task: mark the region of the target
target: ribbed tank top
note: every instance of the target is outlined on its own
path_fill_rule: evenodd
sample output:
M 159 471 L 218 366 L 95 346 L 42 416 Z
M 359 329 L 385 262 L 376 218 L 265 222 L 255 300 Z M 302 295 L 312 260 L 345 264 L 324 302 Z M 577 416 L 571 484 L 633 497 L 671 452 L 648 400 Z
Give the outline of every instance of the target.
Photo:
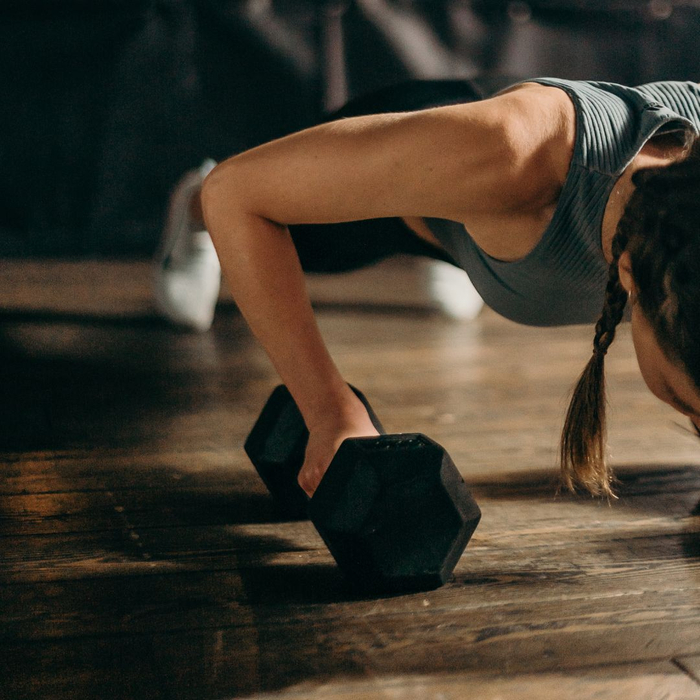
M 649 139 L 656 134 L 682 129 L 700 132 L 700 85 L 688 82 L 657 82 L 633 88 L 610 83 L 573 81 L 544 78 L 526 81 L 561 88 L 572 98 L 576 115 L 576 140 L 571 164 L 552 219 L 538 244 L 527 256 L 512 262 L 500 261 L 485 254 L 476 244 L 462 224 L 442 219 L 426 218 L 426 224 L 451 256 L 467 273 L 486 304 L 503 316 L 519 323 L 536 326 L 550 326 L 595 322 L 602 311 L 608 268 L 602 249 L 602 223 L 607 201 L 615 182 Z

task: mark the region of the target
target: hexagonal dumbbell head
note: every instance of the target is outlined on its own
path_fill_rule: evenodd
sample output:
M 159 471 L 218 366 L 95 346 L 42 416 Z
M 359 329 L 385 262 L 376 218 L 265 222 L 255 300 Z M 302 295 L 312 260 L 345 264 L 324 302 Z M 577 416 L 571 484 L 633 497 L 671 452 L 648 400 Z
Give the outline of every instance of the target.
M 279 385 L 272 393 L 245 442 L 244 449 L 273 497 L 277 506 L 285 516 L 294 519 L 307 518 L 307 496 L 297 482 L 298 474 L 303 463 L 308 436 L 308 432 L 302 416 L 285 385 Z
M 403 591 L 436 589 L 447 581 L 479 522 L 481 513 L 449 455 L 439 444 L 421 434 L 399 434 L 368 438 L 348 439 L 342 444 L 309 504 L 309 515 L 341 569 L 354 584 L 370 591 Z

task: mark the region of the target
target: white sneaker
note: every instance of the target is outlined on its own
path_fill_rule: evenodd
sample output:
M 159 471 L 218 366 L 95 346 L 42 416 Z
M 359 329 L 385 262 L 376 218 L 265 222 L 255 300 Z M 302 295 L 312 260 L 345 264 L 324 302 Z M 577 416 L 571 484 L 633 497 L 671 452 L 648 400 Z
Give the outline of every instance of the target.
M 194 195 L 199 193 L 203 181 L 217 163 L 208 159 L 198 168 L 186 173 L 175 186 L 170 199 L 165 226 L 159 247 L 154 258 L 153 287 L 156 307 L 160 314 L 172 323 L 197 332 L 207 331 L 212 325 L 221 282 L 221 270 L 217 254 L 208 233 L 193 224 L 190 214 L 190 203 Z
M 435 305 L 446 315 L 451 318 L 461 320 L 472 320 L 476 318 L 484 305 L 483 300 L 473 285 L 466 272 L 448 263 L 440 261 L 431 261 L 428 273 L 428 286 L 430 295 Z

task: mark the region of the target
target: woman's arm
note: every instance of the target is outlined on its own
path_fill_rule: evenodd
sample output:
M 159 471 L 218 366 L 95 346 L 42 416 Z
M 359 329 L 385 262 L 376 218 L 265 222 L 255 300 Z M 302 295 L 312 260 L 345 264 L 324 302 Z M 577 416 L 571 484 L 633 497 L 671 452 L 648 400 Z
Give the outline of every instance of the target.
M 556 158 L 557 101 L 542 100 L 542 90 L 551 95 L 552 88 L 534 88 L 541 96 L 526 97 L 527 90 L 512 92 L 484 102 L 406 113 L 352 118 L 306 130 L 236 156 L 218 166 L 205 181 L 202 196 L 205 219 L 236 302 L 300 408 L 311 434 L 300 482 L 311 494 L 341 441 L 347 437 L 375 433 L 363 406 L 348 388 L 329 355 L 317 327 L 305 289 L 304 277 L 286 225 L 298 223 L 327 223 L 390 216 L 431 216 L 463 221 L 492 212 L 497 215 L 537 206 L 557 189 L 562 167 Z

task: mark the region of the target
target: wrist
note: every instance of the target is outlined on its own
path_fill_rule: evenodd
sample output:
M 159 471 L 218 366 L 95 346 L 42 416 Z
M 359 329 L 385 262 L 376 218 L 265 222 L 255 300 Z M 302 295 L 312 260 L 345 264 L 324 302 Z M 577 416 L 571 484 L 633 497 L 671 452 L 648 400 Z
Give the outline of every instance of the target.
M 314 401 L 304 409 L 300 408 L 308 429 L 312 431 L 322 426 L 334 425 L 340 428 L 347 426 L 353 426 L 363 424 L 369 421 L 367 409 L 347 383 L 343 382 L 337 386 L 325 388 L 323 392 L 317 392 Z

